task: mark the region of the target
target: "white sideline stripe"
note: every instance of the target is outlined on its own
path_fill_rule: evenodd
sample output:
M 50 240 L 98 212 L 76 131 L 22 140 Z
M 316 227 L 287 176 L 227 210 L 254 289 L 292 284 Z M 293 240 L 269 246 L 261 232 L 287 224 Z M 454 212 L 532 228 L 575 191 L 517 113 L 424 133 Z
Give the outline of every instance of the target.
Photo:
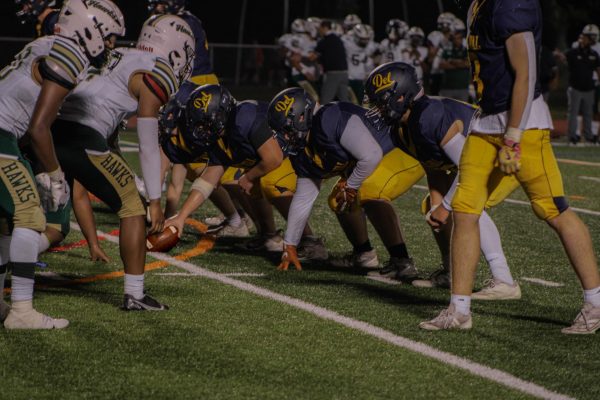
M 587 180 L 596 182 L 600 183 L 600 179 L 599 177 L 583 176 L 579 176 L 579 178 L 583 180 Z
M 170 273 L 153 273 L 153 275 L 162 276 L 180 276 L 191 277 L 195 276 L 195 275 L 188 273 L 177 272 L 174 272 Z
M 574 211 L 582 214 L 586 214 L 596 216 L 600 216 L 600 211 L 591 210 L 587 209 L 573 207 L 569 207 L 570 209 Z M 509 198 L 504 200 L 504 202 L 521 205 L 529 206 L 531 204 L 527 201 L 512 199 Z M 415 185 L 412 187 L 421 190 L 429 190 L 428 187 L 421 185 Z
M 264 288 L 228 277 L 197 266 L 185 261 L 181 261 L 162 253 L 148 252 L 151 257 L 167 262 L 192 274 L 211 279 L 253 294 L 282 303 L 307 312 L 323 319 L 332 321 L 349 328 L 380 339 L 386 342 L 469 372 L 472 374 L 539 398 L 553 400 L 574 400 L 574 398 L 551 391 L 539 385 L 519 378 L 510 374 L 434 348 L 428 345 L 400 336 L 371 324 L 344 316 L 325 308 L 291 297 L 273 292 Z M 118 243 L 118 237 L 98 231 L 98 235 L 102 236 L 107 240 L 114 243 Z M 71 223 L 73 229 L 79 230 L 79 225 Z
M 543 279 L 526 277 L 522 277 L 518 279 L 521 280 L 536 284 L 547 287 L 562 287 L 566 286 L 563 283 L 544 280 Z
M 139 153 L 139 148 L 129 147 L 123 147 L 119 149 L 121 150 L 120 151 L 124 153 Z
M 400 285 L 403 283 L 399 281 L 385 277 L 371 276 L 367 275 L 366 278 L 372 280 L 384 283 L 391 285 Z
M 69 280 L 69 278 L 67 278 L 56 272 L 52 271 L 40 271 L 35 274 L 44 277 L 51 278 L 57 280 Z
M 133 146 L 138 147 L 139 145 L 139 143 L 130 141 L 124 140 L 119 139 L 118 144 L 119 142 L 119 145 Z

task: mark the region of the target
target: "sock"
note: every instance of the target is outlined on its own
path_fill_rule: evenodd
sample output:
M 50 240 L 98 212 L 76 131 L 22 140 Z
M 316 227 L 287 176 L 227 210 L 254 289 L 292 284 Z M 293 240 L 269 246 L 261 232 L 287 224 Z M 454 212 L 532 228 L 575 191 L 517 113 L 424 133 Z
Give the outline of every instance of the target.
M 494 279 L 514 286 L 514 281 L 507 263 L 507 261 L 502 248 L 501 239 L 497 227 L 487 213 L 483 212 L 479 220 L 481 249 L 489 265 L 491 273 Z
M 124 290 L 125 294 L 128 294 L 132 296 L 136 299 L 142 299 L 144 296 L 144 274 L 138 275 L 129 274 L 125 273 L 124 276 Z
M 409 258 L 409 256 L 406 245 L 404 243 L 400 243 L 402 244 L 399 244 L 387 247 L 387 249 L 391 257 L 400 258 Z
M 241 218 L 238 212 L 235 212 L 235 213 L 227 217 L 227 219 L 228 225 L 236 227 L 240 226 L 240 225 L 242 222 Z
M 353 249 L 354 253 L 361 253 L 368 252 L 373 250 L 370 240 L 368 240 L 363 243 L 357 246 L 354 246 Z
M 28 263 L 12 262 L 12 271 L 11 300 L 13 303 L 17 301 L 30 301 L 33 299 L 34 281 L 34 277 L 35 263 Z
M 600 307 L 600 286 L 589 290 L 584 290 L 584 302 L 589 303 L 590 303 L 595 307 Z
M 457 312 L 462 313 L 460 314 L 468 315 L 470 314 L 471 296 L 456 295 L 452 294 L 451 297 L 451 302 L 455 307 Z
M 40 254 L 44 252 L 50 247 L 50 243 L 46 234 L 42 233 L 41 233 L 39 238 L 38 247 L 38 254 Z
M 4 265 L 0 265 L 0 301 L 2 301 L 3 297 L 3 292 L 2 292 L 4 288 L 6 275 L 7 273 L 7 265 L 9 264 L 2 264 Z

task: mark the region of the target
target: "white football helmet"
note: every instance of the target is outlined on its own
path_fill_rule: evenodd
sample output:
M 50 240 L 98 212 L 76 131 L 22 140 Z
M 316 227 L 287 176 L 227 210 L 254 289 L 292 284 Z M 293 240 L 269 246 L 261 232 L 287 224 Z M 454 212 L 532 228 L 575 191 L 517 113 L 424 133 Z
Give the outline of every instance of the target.
M 459 18 L 455 18 L 453 22 L 451 27 L 451 31 L 454 33 L 463 33 L 466 31 L 466 27 L 464 22 L 460 19 Z
M 451 30 L 452 26 L 453 23 L 456 18 L 456 17 L 453 13 L 449 12 L 443 12 L 438 16 L 437 21 L 438 30 L 445 32 Z
M 349 32 L 354 26 L 362 23 L 361 19 L 358 15 L 354 14 L 347 14 L 343 21 L 343 27 L 346 32 Z
M 194 58 L 195 38 L 189 25 L 180 17 L 173 15 L 156 15 L 151 17 L 144 23 L 139 37 L 137 43 L 137 48 L 144 51 L 150 52 L 168 61 L 172 67 L 180 83 L 188 79 L 191 74 L 192 68 L 192 63 Z
M 55 26 L 55 34 L 75 40 L 84 50 L 87 56 L 91 60 L 102 55 L 105 49 L 105 45 L 104 41 L 111 35 L 124 35 L 125 31 L 124 18 L 119 8 L 111 0 L 67 0 L 64 4 L 60 12 L 58 20 Z
M 322 21 L 321 18 L 317 17 L 308 17 L 306 21 L 306 29 L 310 36 L 315 40 L 318 36 L 318 29 Z
M 441 32 L 436 30 L 431 32 L 427 35 L 427 39 L 432 46 L 435 47 L 439 47 L 442 42 L 445 38 L 444 34 Z
M 401 39 L 404 39 L 409 29 L 408 25 L 405 21 L 398 19 L 392 19 L 387 22 L 386 27 L 386 33 L 389 39 L 395 42 Z
M 291 23 L 291 32 L 294 33 L 307 33 L 306 22 L 304 19 L 298 18 Z
M 354 40 L 356 44 L 362 47 L 366 47 L 371 40 L 372 40 L 374 36 L 374 32 L 371 26 L 366 24 L 357 24 L 352 28 L 351 32 Z
M 600 35 L 600 30 L 598 26 L 594 24 L 588 24 L 583 28 L 582 33 L 583 35 L 590 36 L 593 41 L 597 42 Z
M 415 46 L 421 46 L 425 37 L 424 31 L 419 27 L 415 26 L 414 26 L 409 29 L 409 30 L 407 34 L 408 38 L 409 38 L 412 45 Z

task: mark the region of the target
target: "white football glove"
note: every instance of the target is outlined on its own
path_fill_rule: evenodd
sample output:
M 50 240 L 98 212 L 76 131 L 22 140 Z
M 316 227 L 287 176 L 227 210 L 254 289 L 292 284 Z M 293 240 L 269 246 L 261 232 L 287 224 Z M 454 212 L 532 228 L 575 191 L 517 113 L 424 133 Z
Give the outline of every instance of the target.
M 70 194 L 69 188 L 64 176 L 63 170 L 58 169 L 49 173 L 41 173 L 35 176 L 41 203 L 42 206 L 46 212 L 53 212 L 65 206 L 69 200 Z

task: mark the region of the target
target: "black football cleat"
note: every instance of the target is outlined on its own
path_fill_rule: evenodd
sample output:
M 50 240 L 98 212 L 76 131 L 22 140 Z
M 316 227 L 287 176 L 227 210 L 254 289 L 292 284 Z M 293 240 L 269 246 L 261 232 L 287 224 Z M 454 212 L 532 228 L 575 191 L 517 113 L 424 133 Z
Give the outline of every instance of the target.
M 146 294 L 142 299 L 136 299 L 132 296 L 128 294 L 125 294 L 124 301 L 122 309 L 126 311 L 162 311 L 170 309 L 167 305 L 159 303 L 158 301 Z

